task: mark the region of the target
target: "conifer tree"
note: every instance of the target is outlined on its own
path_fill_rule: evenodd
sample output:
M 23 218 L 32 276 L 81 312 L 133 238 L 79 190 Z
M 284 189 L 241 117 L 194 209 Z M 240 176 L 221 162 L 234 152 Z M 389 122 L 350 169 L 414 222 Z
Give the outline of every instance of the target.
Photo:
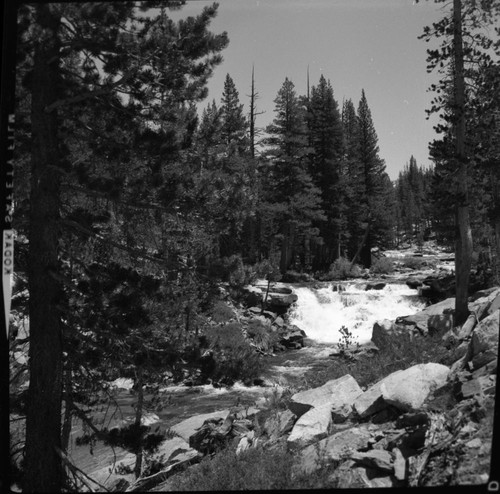
M 342 115 L 343 137 L 344 141 L 343 148 L 344 152 L 342 164 L 345 188 L 344 190 L 346 201 L 347 245 L 347 253 L 350 259 L 354 257 L 363 237 L 364 231 L 361 225 L 363 210 L 363 205 L 361 200 L 363 193 L 363 174 L 364 172 L 360 158 L 359 124 L 354 105 L 351 99 L 346 99 L 343 104 Z
M 230 154 L 236 153 L 243 154 L 246 150 L 246 145 L 247 123 L 243 111 L 243 104 L 240 104 L 238 92 L 232 78 L 227 74 L 225 79 L 224 88 L 221 101 L 221 111 L 222 125 L 221 134 L 223 141 L 227 147 Z
M 312 221 L 324 219 L 324 215 L 320 208 L 320 191 L 315 187 L 307 168 L 307 157 L 308 153 L 303 110 L 300 105 L 293 82 L 286 78 L 275 100 L 275 117 L 272 123 L 267 127 L 266 132 L 271 135 L 266 142 L 270 147 L 268 154 L 270 162 L 270 169 L 268 185 L 268 196 L 269 212 L 278 224 L 281 241 L 280 270 L 283 274 L 291 266 L 297 251 L 296 247 L 298 229 L 309 230 L 310 235 L 318 232 L 312 228 Z
M 474 119 L 473 108 L 475 75 L 479 69 L 491 66 L 495 44 L 484 29 L 488 24 L 495 25 L 500 14 L 500 3 L 496 1 L 479 3 L 465 0 L 454 0 L 450 11 L 446 13 L 440 21 L 424 29 L 423 37 L 428 41 L 432 38 L 441 38 L 441 44 L 437 50 L 428 50 L 428 72 L 438 68 L 441 78 L 438 84 L 431 87 L 436 95 L 429 113 L 441 111 L 442 122 L 438 125 L 437 130 L 445 135 L 441 143 L 434 143 L 434 154 L 447 171 L 442 174 L 449 179 L 448 191 L 452 191 L 451 203 L 453 204 L 455 219 L 455 271 L 456 283 L 455 324 L 462 324 L 468 316 L 468 295 L 473 243 L 471 226 L 473 211 L 470 205 L 470 193 L 471 177 L 475 174 L 470 135 L 474 135 Z
M 362 219 L 365 229 L 364 241 L 362 246 L 360 246 L 360 257 L 362 264 L 366 267 L 371 267 L 371 250 L 379 233 L 380 222 L 376 219 L 384 218 L 384 214 L 382 210 L 382 201 L 384 189 L 382 179 L 385 169 L 385 165 L 383 160 L 379 156 L 378 139 L 364 90 L 362 90 L 362 95 L 358 106 L 357 117 L 358 115 L 359 159 L 363 170 L 361 179 L 362 187 Z
M 20 10 L 20 55 L 26 62 L 26 76 L 23 82 L 31 102 L 28 132 L 32 140 L 28 277 L 30 292 L 30 383 L 26 425 L 26 469 L 23 490 L 59 492 L 63 486 L 64 476 L 59 455 L 61 447 L 62 351 L 65 338 L 63 320 L 69 319 L 67 265 L 75 262 L 86 264 L 86 260 L 64 258 L 71 249 L 61 238 L 76 238 L 80 248 L 85 244 L 99 246 L 101 269 L 106 269 L 106 259 L 125 252 L 126 256 L 114 257 L 120 262 L 149 258 L 162 261 L 151 254 L 149 245 L 134 240 L 133 231 L 122 229 L 126 215 L 121 209 L 119 221 L 113 221 L 113 208 L 108 205 L 130 200 L 129 206 L 139 210 L 160 211 L 165 204 L 142 204 L 133 193 L 134 189 L 144 190 L 147 177 L 158 178 L 162 176 L 161 163 L 151 157 L 157 150 L 170 157 L 187 143 L 193 114 L 188 102 L 204 97 L 206 80 L 221 59 L 218 53 L 227 43 L 226 34 L 215 36 L 206 29 L 216 12 L 216 6 L 206 8 L 201 15 L 175 24 L 164 16 L 142 17 L 139 6 L 129 3 L 92 3 L 88 4 L 37 4 Z M 143 144 L 149 138 L 152 144 L 151 153 L 123 182 L 113 174 L 131 163 L 119 161 L 129 150 L 133 153 L 137 135 Z M 91 198 L 101 198 L 108 206 L 105 216 L 94 214 Z M 159 183 L 157 199 L 163 199 L 166 192 L 165 183 Z M 76 198 L 74 190 L 79 190 L 82 195 Z M 98 125 L 103 125 L 104 133 L 99 132 Z M 159 133 L 165 145 L 159 145 Z M 151 163 L 153 174 L 147 174 Z M 170 50 L 175 42 L 177 50 Z
M 322 200 L 322 208 L 327 218 L 326 223 L 318 225 L 323 242 L 316 251 L 314 269 L 328 268 L 335 258 L 339 256 L 345 211 L 345 198 L 343 192 L 343 177 L 341 167 L 343 140 L 341 118 L 331 84 L 321 75 L 318 85 L 312 87 L 308 108 L 308 122 L 309 142 L 311 149 L 311 158 L 310 172 L 315 185 L 321 190 Z
M 222 132 L 222 124 L 221 111 L 217 106 L 214 99 L 203 111 L 199 125 L 196 134 L 196 144 L 198 147 L 201 154 L 202 164 L 201 166 L 206 167 L 213 165 L 218 153 L 222 152 L 222 140 L 221 136 Z
M 428 170 L 418 166 L 415 158 L 411 156 L 409 162 L 399 174 L 396 186 L 396 192 L 400 216 L 398 224 L 398 229 L 411 240 L 414 235 L 423 239 L 427 234 L 430 228 L 432 219 L 430 209 L 428 205 L 431 200 L 430 191 L 430 175 Z

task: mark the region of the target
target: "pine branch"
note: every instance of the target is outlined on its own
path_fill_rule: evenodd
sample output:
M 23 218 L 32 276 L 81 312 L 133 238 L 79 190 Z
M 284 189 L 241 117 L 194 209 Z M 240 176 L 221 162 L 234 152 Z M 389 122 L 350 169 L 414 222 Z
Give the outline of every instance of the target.
M 113 201 L 122 205 L 134 208 L 140 209 L 144 209 L 157 210 L 167 212 L 172 212 L 170 205 L 174 203 L 172 201 L 169 206 L 162 206 L 158 204 L 153 203 L 131 202 L 120 201 L 120 200 Z M 109 194 L 95 190 L 89 189 L 79 186 L 71 184 L 66 184 L 62 186 L 62 189 L 73 190 L 90 196 L 109 199 Z
M 79 232 L 97 239 L 102 242 L 129 253 L 133 255 L 137 259 L 142 259 L 149 260 L 156 263 L 166 263 L 166 258 L 155 257 L 140 251 L 136 249 L 131 248 L 109 239 L 91 230 L 84 227 L 77 222 L 72 220 L 65 219 L 60 222 L 64 225 L 79 231 Z
M 106 95 L 110 94 L 114 90 L 119 86 L 131 79 L 133 72 L 129 71 L 119 80 L 109 86 L 108 87 L 85 93 L 72 97 L 61 100 L 56 101 L 45 108 L 45 113 L 50 113 L 59 107 L 68 105 L 82 101 L 94 97 Z
M 65 453 L 59 448 L 55 445 L 55 450 L 58 455 L 68 467 L 75 477 L 79 479 L 91 492 L 96 492 L 87 481 L 88 480 L 95 484 L 105 491 L 105 492 L 109 492 L 109 489 L 90 477 L 84 472 L 71 462 Z M 80 475 L 76 475 L 77 472 Z

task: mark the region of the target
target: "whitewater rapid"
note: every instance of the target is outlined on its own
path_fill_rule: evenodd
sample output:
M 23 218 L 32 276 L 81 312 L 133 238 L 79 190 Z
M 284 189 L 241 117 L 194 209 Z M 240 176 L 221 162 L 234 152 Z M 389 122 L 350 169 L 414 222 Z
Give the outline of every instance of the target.
M 381 290 L 366 290 L 366 283 L 342 284 L 341 291 L 334 291 L 334 287 L 338 288 L 338 284 L 330 284 L 320 288 L 304 287 L 292 287 L 299 298 L 290 315 L 290 322 L 306 332 L 308 338 L 320 343 L 338 344 L 341 335 L 338 330 L 343 326 L 347 327 L 354 336 L 355 340 L 361 344 L 371 340 L 373 324 L 377 321 L 385 319 L 394 320 L 399 316 L 412 315 L 425 307 L 425 303 L 419 298 L 417 290 L 409 288 L 406 284 L 388 284 Z

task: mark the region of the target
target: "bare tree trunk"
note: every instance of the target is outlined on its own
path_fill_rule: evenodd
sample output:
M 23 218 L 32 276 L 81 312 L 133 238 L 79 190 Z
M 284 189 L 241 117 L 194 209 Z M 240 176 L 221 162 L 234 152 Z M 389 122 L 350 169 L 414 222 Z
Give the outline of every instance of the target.
M 256 117 L 255 108 L 255 102 L 256 96 L 254 84 L 254 66 L 252 66 L 251 92 L 250 99 L 250 114 L 249 123 L 250 127 L 249 131 L 250 135 L 250 154 L 253 159 L 255 156 L 255 121 Z
M 57 99 L 59 68 L 59 42 L 57 33 L 61 19 L 52 11 L 50 4 L 39 4 L 35 7 L 36 22 L 40 30 L 40 39 L 35 48 L 34 57 L 31 117 L 32 133 L 32 158 L 30 208 L 29 257 L 30 379 L 26 424 L 26 444 L 24 492 L 61 492 L 63 480 L 62 461 L 56 450 L 61 448 L 62 355 L 62 340 L 59 304 L 61 300 L 62 291 L 54 275 L 59 269 L 58 257 L 60 181 L 57 123 L 56 111 L 47 112 L 46 108 Z
M 290 266 L 293 259 L 294 252 L 295 236 L 295 223 L 292 221 L 288 221 L 284 226 L 284 232 L 281 246 L 280 269 L 281 274 L 285 274 Z
M 495 259 L 493 265 L 495 280 L 496 284 L 500 284 L 500 217 L 496 217 L 494 228 L 495 232 Z
M 472 238 L 469 213 L 468 188 L 467 181 L 468 177 L 465 144 L 466 123 L 465 116 L 465 95 L 464 62 L 462 31 L 462 17 L 461 0 L 454 0 L 453 7 L 454 34 L 453 38 L 454 52 L 454 106 L 455 116 L 454 120 L 455 134 L 455 151 L 459 169 L 456 211 L 456 224 L 457 228 L 455 258 L 456 295 L 455 304 L 455 325 L 462 325 L 468 317 L 468 289 L 472 256 Z
M 139 366 L 136 371 L 137 381 L 137 399 L 135 419 L 135 424 L 138 430 L 140 428 L 143 412 L 144 399 L 143 378 L 143 369 Z M 140 476 L 142 468 L 143 452 L 142 439 L 136 454 L 136 461 L 134 469 L 134 473 L 136 478 Z
M 72 371 L 71 364 L 68 364 L 68 368 L 66 370 L 64 374 L 64 394 L 65 408 L 62 431 L 62 436 L 61 443 L 63 452 L 66 453 L 68 452 L 70 438 L 72 425 L 72 415 L 73 411 L 72 394 Z
M 350 265 L 350 269 L 353 269 L 352 268 L 363 249 L 367 241 L 369 234 L 370 227 L 370 223 L 369 222 L 366 224 L 366 228 L 361 242 L 354 256 L 351 261 Z

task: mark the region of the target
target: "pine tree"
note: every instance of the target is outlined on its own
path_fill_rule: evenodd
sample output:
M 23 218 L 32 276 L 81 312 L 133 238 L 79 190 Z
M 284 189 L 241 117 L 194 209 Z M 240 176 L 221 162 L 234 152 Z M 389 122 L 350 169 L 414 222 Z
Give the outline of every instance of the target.
M 317 86 L 312 87 L 310 99 L 308 103 L 308 121 L 309 143 L 311 150 L 310 160 L 311 158 L 310 172 L 315 185 L 321 190 L 322 198 L 322 207 L 327 219 L 326 223 L 318 225 L 323 242 L 316 251 L 315 261 L 314 265 L 315 269 L 328 268 L 335 258 L 340 256 L 341 240 L 345 215 L 345 198 L 343 194 L 342 172 L 341 166 L 343 139 L 341 118 L 331 85 L 322 75 Z
M 344 101 L 342 113 L 342 120 L 344 144 L 343 145 L 344 153 L 342 166 L 345 186 L 347 235 L 347 254 L 351 260 L 353 259 L 363 238 L 364 231 L 361 225 L 363 214 L 363 205 L 361 200 L 363 193 L 363 176 L 364 172 L 360 158 L 359 122 L 354 105 L 351 99 Z
M 315 187 L 307 169 L 307 157 L 308 153 L 303 111 L 296 94 L 293 82 L 286 78 L 275 100 L 275 117 L 272 123 L 267 127 L 266 132 L 271 135 L 266 142 L 271 148 L 268 153 L 271 168 L 268 185 L 268 211 L 278 224 L 281 241 L 280 269 L 283 274 L 291 265 L 296 254 L 297 233 L 298 229 L 309 230 L 310 234 L 316 233 L 311 227 L 312 221 L 324 219 L 323 213 L 320 209 L 320 191 Z
M 418 166 L 415 158 L 411 156 L 409 161 L 399 175 L 396 185 L 396 193 L 400 215 L 398 227 L 410 241 L 415 236 L 422 239 L 428 234 L 432 222 L 431 211 L 428 205 L 431 200 L 430 191 L 430 178 L 429 171 L 423 168 Z
M 385 165 L 383 160 L 379 156 L 378 139 L 364 90 L 363 90 L 357 113 L 359 130 L 359 158 L 363 169 L 363 173 L 361 178 L 362 188 L 362 194 L 361 199 L 363 211 L 362 217 L 365 229 L 365 240 L 361 248 L 360 257 L 362 264 L 366 267 L 371 267 L 371 250 L 378 235 L 379 223 L 376 219 L 384 217 L 384 213 L 382 209 L 383 187 L 383 174 L 385 171 Z
M 239 95 L 233 80 L 228 73 L 225 80 L 221 103 L 221 113 L 222 123 L 221 136 L 228 149 L 229 154 L 237 153 L 241 155 L 246 151 L 247 145 L 246 141 L 247 129 L 247 123 L 243 111 L 243 105 L 239 101 Z
M 218 154 L 223 151 L 222 146 L 223 146 L 221 137 L 222 131 L 222 124 L 221 111 L 217 106 L 214 99 L 203 111 L 196 135 L 196 144 L 199 148 L 199 152 L 201 153 L 202 164 L 201 166 L 205 167 L 213 166 Z
M 472 233 L 471 229 L 473 212 L 470 206 L 470 188 L 471 178 L 475 173 L 469 136 L 473 135 L 473 107 L 470 102 L 474 100 L 474 77 L 478 68 L 490 66 L 492 62 L 491 56 L 492 40 L 485 33 L 483 26 L 497 22 L 500 11 L 500 3 L 496 1 L 478 3 L 459 0 L 454 0 L 451 11 L 431 27 L 425 27 L 423 36 L 427 41 L 432 38 L 443 38 L 439 48 L 435 50 L 428 50 L 428 71 L 432 71 L 437 67 L 442 77 L 438 84 L 432 87 L 436 95 L 429 113 L 441 111 L 442 123 L 436 127 L 438 131 L 445 134 L 443 142 L 434 144 L 434 152 L 444 167 L 449 180 L 448 189 L 453 192 L 451 199 L 455 215 L 455 263 L 456 291 L 455 324 L 462 324 L 468 316 L 468 296 L 470 272 L 472 260 Z
M 62 350 L 65 339 L 63 319 L 70 318 L 66 272 L 68 264 L 85 263 L 85 259 L 72 259 L 65 257 L 71 250 L 68 240 L 74 238 L 81 253 L 83 244 L 99 246 L 98 260 L 101 268 L 106 269 L 106 260 L 115 257 L 121 264 L 147 258 L 158 260 L 149 250 L 148 244 L 134 241 L 134 232 L 126 226 L 127 208 L 160 211 L 162 206 L 149 203 L 146 208 L 131 192 L 143 189 L 148 177 L 158 178 L 162 176 L 161 164 L 151 156 L 158 151 L 161 157 L 176 154 L 187 143 L 193 114 L 188 102 L 204 97 L 206 80 L 221 59 L 218 53 L 228 43 L 225 34 L 217 36 L 208 32 L 207 27 L 216 12 L 216 7 L 206 8 L 200 16 L 174 24 L 161 14 L 154 18 L 142 17 L 134 4 L 38 4 L 21 10 L 21 44 L 27 67 L 24 83 L 31 101 L 29 132 L 32 141 L 28 278 L 30 291 L 30 382 L 26 427 L 26 471 L 23 489 L 27 491 L 60 491 L 63 484 L 63 473 L 58 452 L 61 448 Z M 143 145 L 148 138 L 154 145 L 148 158 L 122 182 L 124 167 L 130 163 L 121 159 L 128 151 L 135 155 L 136 136 Z M 93 213 L 92 202 L 108 203 L 105 216 Z M 131 200 L 114 221 L 112 204 L 123 204 L 127 199 Z M 158 184 L 158 200 L 165 192 L 165 184 Z M 167 49 L 175 42 L 178 50 Z M 153 174 L 146 173 L 151 162 Z M 159 134 L 166 145 L 160 145 Z M 197 31 L 196 40 L 190 35 Z

